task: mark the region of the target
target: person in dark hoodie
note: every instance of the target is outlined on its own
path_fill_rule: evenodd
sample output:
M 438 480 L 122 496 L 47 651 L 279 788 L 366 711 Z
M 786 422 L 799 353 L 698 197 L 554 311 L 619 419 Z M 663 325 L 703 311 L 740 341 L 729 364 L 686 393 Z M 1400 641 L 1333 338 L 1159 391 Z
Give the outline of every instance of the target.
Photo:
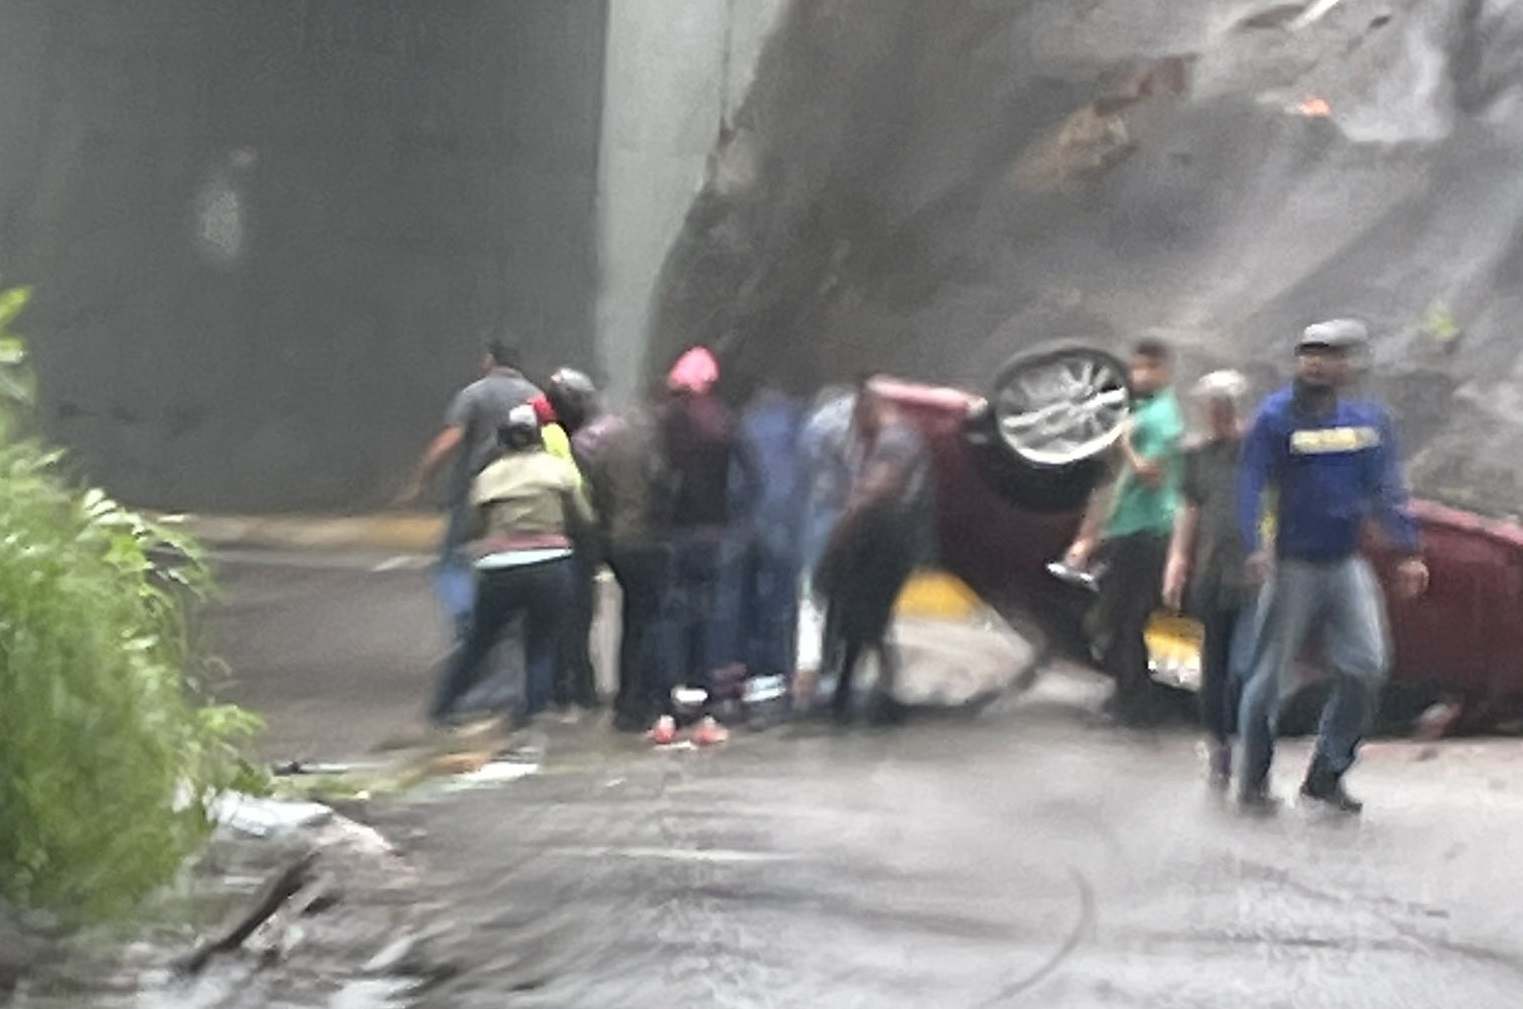
M 672 606 L 678 683 L 714 693 L 713 673 L 720 658 L 715 632 L 716 607 L 722 574 L 722 561 L 731 522 L 730 484 L 733 467 L 746 468 L 733 416 L 713 392 L 719 377 L 718 361 L 707 348 L 696 347 L 683 354 L 668 376 L 667 387 L 671 396 L 661 420 L 662 443 L 675 486 L 671 516 L 672 570 Z M 717 727 L 708 722 L 699 730 L 699 743 L 718 733 Z
M 617 692 L 613 702 L 615 730 L 626 732 L 644 731 L 668 714 L 672 672 L 667 630 L 671 563 L 669 532 L 672 481 L 662 448 L 654 404 L 646 403 L 627 411 L 598 413 L 573 437 L 573 447 L 599 522 L 599 540 L 607 563 L 619 585 L 622 601 Z
M 1244 442 L 1239 481 L 1238 517 L 1250 579 L 1265 584 L 1257 606 L 1253 658 L 1240 716 L 1244 755 L 1240 802 L 1250 811 L 1269 812 L 1277 805 L 1269 787 L 1279 699 L 1303 644 L 1312 632 L 1320 629 L 1322 650 L 1336 685 L 1322 717 L 1314 755 L 1301 788 L 1302 796 L 1349 815 L 1362 811 L 1362 804 L 1347 792 L 1343 780 L 1372 721 L 1388 667 L 1389 651 L 1383 595 L 1370 563 L 1359 553 L 1361 529 L 1367 518 L 1375 518 L 1401 559 L 1395 570 L 1397 595 L 1411 599 L 1425 592 L 1429 577 L 1402 473 L 1392 420 L 1384 407 L 1343 396 L 1354 375 L 1351 358 L 1368 344 L 1368 329 L 1357 320 L 1339 319 L 1308 326 L 1298 343 L 1295 381 L 1266 399 Z M 1273 547 L 1266 546 L 1260 526 L 1267 493 L 1272 491 Z

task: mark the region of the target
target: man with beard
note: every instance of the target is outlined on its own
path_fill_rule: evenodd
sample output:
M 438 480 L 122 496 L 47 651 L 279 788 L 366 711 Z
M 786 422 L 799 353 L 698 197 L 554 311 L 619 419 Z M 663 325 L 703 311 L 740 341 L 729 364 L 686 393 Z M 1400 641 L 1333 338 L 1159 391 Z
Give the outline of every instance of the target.
M 1307 636 L 1320 628 L 1322 651 L 1336 684 L 1322 718 L 1314 756 L 1301 789 L 1303 796 L 1350 815 L 1362 811 L 1362 804 L 1347 793 L 1342 781 L 1373 718 L 1388 666 L 1386 619 L 1381 591 L 1370 564 L 1359 553 L 1361 527 L 1368 516 L 1378 519 L 1393 546 L 1404 555 L 1396 570 L 1398 594 L 1411 599 L 1426 591 L 1428 575 L 1399 462 L 1392 421 L 1382 405 L 1343 398 L 1353 373 L 1350 357 L 1368 344 L 1367 328 L 1356 320 L 1339 319 L 1308 326 L 1298 344 L 1295 383 L 1267 398 L 1245 441 L 1239 489 L 1239 527 L 1248 552 L 1248 575 L 1265 586 L 1257 610 L 1254 656 L 1240 714 L 1245 759 L 1241 787 L 1241 804 L 1250 811 L 1271 812 L 1276 804 L 1269 788 L 1278 702 Z M 1273 492 L 1274 543 L 1272 555 L 1260 536 L 1260 518 L 1266 492 Z

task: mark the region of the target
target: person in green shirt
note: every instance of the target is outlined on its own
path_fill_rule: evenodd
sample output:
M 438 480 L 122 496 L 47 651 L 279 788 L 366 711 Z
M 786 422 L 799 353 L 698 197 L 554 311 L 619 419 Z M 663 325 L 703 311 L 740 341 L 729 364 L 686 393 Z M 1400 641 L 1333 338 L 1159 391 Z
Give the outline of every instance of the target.
M 1069 567 L 1082 570 L 1098 559 L 1107 565 L 1100 583 L 1099 605 L 1106 645 L 1102 664 L 1117 685 L 1106 712 L 1117 721 L 1132 724 L 1150 721 L 1155 713 L 1145 632 L 1150 617 L 1160 603 L 1162 582 L 1175 516 L 1181 502 L 1183 417 L 1172 388 L 1172 352 L 1164 342 L 1147 338 L 1133 347 L 1129 374 L 1135 403 L 1128 427 L 1119 443 L 1120 474 L 1111 486 L 1095 496 L 1076 539 L 1064 558 Z

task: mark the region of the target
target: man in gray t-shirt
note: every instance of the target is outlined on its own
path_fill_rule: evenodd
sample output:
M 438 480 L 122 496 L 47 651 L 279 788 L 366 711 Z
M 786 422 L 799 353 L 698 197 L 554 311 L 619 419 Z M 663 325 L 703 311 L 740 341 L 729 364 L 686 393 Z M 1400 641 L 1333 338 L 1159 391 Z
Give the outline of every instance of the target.
M 468 565 L 461 567 L 459 553 L 467 535 L 469 515 L 469 490 L 474 477 L 494 458 L 498 433 L 513 408 L 526 403 L 541 392 L 517 370 L 515 353 L 499 340 L 489 342 L 484 363 L 484 376 L 458 392 L 446 411 L 444 427 L 429 445 L 400 501 L 415 502 L 446 460 L 454 459 L 446 488 L 447 525 L 442 547 L 438 586 L 442 602 L 459 627 L 469 616 L 473 600 L 472 573 Z

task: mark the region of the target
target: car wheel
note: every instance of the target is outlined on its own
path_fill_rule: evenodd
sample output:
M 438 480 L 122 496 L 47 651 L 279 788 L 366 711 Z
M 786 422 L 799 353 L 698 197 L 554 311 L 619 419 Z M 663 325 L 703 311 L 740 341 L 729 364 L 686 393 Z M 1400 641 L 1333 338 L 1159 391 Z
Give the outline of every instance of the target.
M 1126 366 L 1111 354 L 1081 345 L 1065 343 L 1017 355 L 1000 370 L 989 399 L 997 430 L 1005 444 L 1023 461 L 1036 467 L 1059 468 L 1075 465 L 1107 452 L 1119 439 L 1130 411 L 1131 397 Z
M 1013 357 L 999 372 L 990 395 L 968 418 L 967 436 L 982 475 L 992 488 L 1019 507 L 1038 512 L 1062 512 L 1080 509 L 1106 473 L 1109 451 L 1120 437 L 1130 410 L 1131 397 L 1124 364 L 1110 354 L 1080 345 L 1065 343 L 1036 349 Z

